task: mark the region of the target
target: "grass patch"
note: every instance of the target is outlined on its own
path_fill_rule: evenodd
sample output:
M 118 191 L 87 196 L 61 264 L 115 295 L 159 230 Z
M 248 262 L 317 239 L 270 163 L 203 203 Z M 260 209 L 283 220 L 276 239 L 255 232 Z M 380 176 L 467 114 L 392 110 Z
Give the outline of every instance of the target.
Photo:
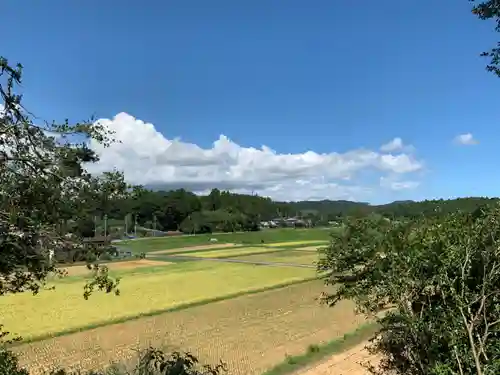
M 43 291 L 36 295 L 25 293 L 4 296 L 0 300 L 0 309 L 2 313 L 0 323 L 8 327 L 12 333 L 28 339 L 56 335 L 61 332 L 65 333 L 126 320 L 139 316 L 155 314 L 174 308 L 204 301 L 210 301 L 237 294 L 318 276 L 313 270 L 288 267 L 257 267 L 245 264 L 221 263 L 197 266 L 186 263 L 162 267 L 164 272 L 137 270 L 123 279 L 120 286 L 121 296 L 116 297 L 97 292 L 87 302 L 82 298 L 83 290 L 83 283 L 72 282 L 56 283 L 56 291 Z
M 371 322 L 363 324 L 354 331 L 321 345 L 310 345 L 304 354 L 293 356 L 287 355 L 283 362 L 263 373 L 263 375 L 282 375 L 289 374 L 337 353 L 344 351 L 371 338 L 378 331 L 379 327 L 376 323 Z

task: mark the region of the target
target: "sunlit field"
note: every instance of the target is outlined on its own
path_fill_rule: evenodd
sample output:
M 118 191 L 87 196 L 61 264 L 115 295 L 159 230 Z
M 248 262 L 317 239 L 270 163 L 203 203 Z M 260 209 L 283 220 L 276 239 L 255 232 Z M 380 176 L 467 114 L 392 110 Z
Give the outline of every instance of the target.
M 267 254 L 265 253 L 259 254 L 247 255 L 239 256 L 235 259 L 248 261 L 263 262 L 268 262 L 294 264 L 309 265 L 313 265 L 317 262 L 318 258 L 318 254 L 313 252 L 303 251 L 297 251 L 290 250 L 286 251 L 275 252 Z
M 318 244 L 318 246 L 321 246 L 321 244 L 326 244 L 327 242 L 328 241 L 309 240 L 306 240 L 302 241 L 297 241 L 279 242 L 275 243 L 267 244 L 267 246 L 274 247 L 284 247 L 297 246 L 314 244 Z
M 202 251 L 194 253 L 180 253 L 176 255 L 192 256 L 199 258 L 215 258 L 230 257 L 234 256 L 255 254 L 260 253 L 271 252 L 275 252 L 277 249 L 273 249 L 264 247 L 242 247 L 238 248 L 218 250 Z
M 150 269 L 144 268 L 123 274 L 123 279 L 120 284 L 121 295 L 117 296 L 95 293 L 88 302 L 82 298 L 84 281 L 84 277 L 74 277 L 55 283 L 56 289 L 52 291 L 43 291 L 35 296 L 28 293 L 4 296 L 0 300 L 0 307 L 2 314 L 0 323 L 9 327 L 9 331 L 26 339 L 82 328 L 175 307 L 182 305 L 271 286 L 314 276 L 314 270 L 289 267 L 258 267 L 249 265 L 198 261 L 182 263 Z
M 364 316 L 354 314 L 352 303 L 342 302 L 333 309 L 321 304 L 316 299 L 324 289 L 322 282 L 317 280 L 262 292 L 198 306 L 187 309 L 139 319 L 25 345 L 17 349 L 25 353 L 22 357 L 24 363 L 35 369 L 57 365 L 67 368 L 80 364 L 89 369 L 101 368 L 113 360 L 126 360 L 135 357 L 137 347 L 157 346 L 190 351 L 206 363 L 216 363 L 221 359 L 228 363 L 229 374 L 240 375 L 260 375 L 266 370 L 284 360 L 285 356 L 303 353 L 309 345 L 314 345 L 331 340 L 355 329 L 365 321 Z M 54 352 L 60 353 L 57 357 L 52 356 Z

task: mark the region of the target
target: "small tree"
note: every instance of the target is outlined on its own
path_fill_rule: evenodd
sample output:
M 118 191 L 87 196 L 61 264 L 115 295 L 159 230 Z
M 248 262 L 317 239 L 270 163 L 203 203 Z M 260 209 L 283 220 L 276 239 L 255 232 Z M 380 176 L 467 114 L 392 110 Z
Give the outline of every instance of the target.
M 471 214 L 451 214 L 442 218 L 421 218 L 410 223 L 394 224 L 385 220 L 351 219 L 346 222 L 344 231 L 334 233 L 329 247 L 323 250 L 318 266 L 319 271 L 328 272 L 326 279 L 327 284 L 338 285 L 337 291 L 323 296 L 323 301 L 333 306 L 341 299 L 353 299 L 361 312 L 376 318 L 381 328 L 376 337 L 372 340 L 371 351 L 382 355 L 382 363 L 372 372 L 383 374 L 427 375 L 464 374 L 492 375 L 500 372 L 500 205 L 479 209 Z

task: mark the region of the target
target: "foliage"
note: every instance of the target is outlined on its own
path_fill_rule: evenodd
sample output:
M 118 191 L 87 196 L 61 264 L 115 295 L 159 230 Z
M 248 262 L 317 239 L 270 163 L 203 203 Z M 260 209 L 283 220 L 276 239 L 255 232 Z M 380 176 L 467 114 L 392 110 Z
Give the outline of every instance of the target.
M 20 95 L 16 94 L 16 86 L 21 83 L 22 73 L 22 66 L 11 67 L 6 59 L 0 57 L 0 93 L 4 103 L 0 116 L 0 246 L 2 250 L 0 256 L 0 294 L 21 292 L 27 290 L 37 293 L 48 273 L 57 271 L 51 259 L 55 253 L 68 252 L 81 247 L 81 243 L 71 235 L 67 234 L 63 223 L 72 217 L 77 217 L 87 203 L 88 194 L 100 194 L 98 187 L 102 185 L 108 186 L 109 182 L 92 176 L 83 168 L 84 163 L 98 161 L 97 157 L 87 146 L 86 139 L 93 138 L 107 146 L 112 140 L 111 135 L 98 123 L 79 123 L 72 125 L 67 121 L 61 124 L 52 123 L 41 126 L 33 123 L 32 116 L 23 108 Z M 95 287 L 109 291 L 114 290 L 113 281 L 104 276 L 96 281 L 101 284 L 106 278 L 106 283 Z M 120 193 L 116 190 L 111 191 L 106 193 Z
M 482 20 L 492 20 L 496 23 L 495 31 L 500 32 L 500 0 L 489 0 L 478 4 L 479 5 L 474 6 L 472 12 L 476 15 Z M 490 61 L 486 68 L 489 71 L 495 74 L 500 77 L 500 42 L 497 42 L 497 46 L 488 51 L 482 53 L 481 56 L 486 57 L 490 59 Z M 474 0 L 470 1 L 474 3 Z
M 167 355 L 163 352 L 154 348 L 149 348 L 140 352 L 138 358 L 137 363 L 132 368 L 128 368 L 122 364 L 114 365 L 107 369 L 103 370 L 93 370 L 85 372 L 77 371 L 68 371 L 64 369 L 51 370 L 48 375 L 216 375 L 228 372 L 227 371 L 226 365 L 222 362 L 214 366 L 210 365 L 200 365 L 198 359 L 190 353 L 186 353 L 174 352 Z M 20 366 L 18 359 L 12 352 L 0 348 L 0 375 L 29 375 L 28 371 Z
M 422 218 L 406 223 L 396 223 L 385 220 L 350 219 L 345 222 L 345 230 L 332 235 L 331 245 L 322 251 L 318 269 L 329 274 L 325 279 L 328 284 L 340 284 L 334 293 L 323 295 L 324 302 L 333 305 L 342 299 L 351 299 L 355 301 L 360 311 L 376 317 L 382 327 L 372 345 L 372 350 L 384 356 L 378 373 L 413 374 L 500 374 L 500 270 L 500 204 L 495 204 L 478 209 L 472 213 L 455 213 L 440 217 Z

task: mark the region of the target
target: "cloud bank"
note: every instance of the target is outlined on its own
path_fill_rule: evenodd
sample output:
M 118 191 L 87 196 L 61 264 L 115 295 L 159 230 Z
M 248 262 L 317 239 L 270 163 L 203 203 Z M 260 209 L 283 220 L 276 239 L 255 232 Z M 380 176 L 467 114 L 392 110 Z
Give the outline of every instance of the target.
M 215 187 L 243 193 L 253 192 L 281 200 L 322 199 L 342 199 L 361 200 L 370 196 L 374 189 L 385 189 L 398 190 L 416 187 L 417 183 L 405 183 L 404 176 L 414 174 L 423 168 L 423 163 L 415 158 L 411 152 L 406 151 L 401 140 L 396 137 L 392 142 L 392 147 L 385 147 L 380 151 L 357 149 L 344 152 L 319 153 L 312 151 L 293 154 L 282 154 L 266 146 L 258 148 L 238 145 L 222 134 L 208 149 L 176 139 L 168 139 L 151 124 L 141 121 L 126 113 L 119 113 L 112 119 L 97 120 L 115 132 L 115 136 L 120 142 L 105 148 L 92 141 L 89 145 L 100 155 L 100 162 L 88 168 L 93 174 L 115 169 L 123 171 L 128 182 L 168 189 L 183 187 L 195 192 L 204 192 Z M 378 175 L 373 183 L 362 176 L 367 172 Z M 386 178 L 382 184 L 381 176 Z

